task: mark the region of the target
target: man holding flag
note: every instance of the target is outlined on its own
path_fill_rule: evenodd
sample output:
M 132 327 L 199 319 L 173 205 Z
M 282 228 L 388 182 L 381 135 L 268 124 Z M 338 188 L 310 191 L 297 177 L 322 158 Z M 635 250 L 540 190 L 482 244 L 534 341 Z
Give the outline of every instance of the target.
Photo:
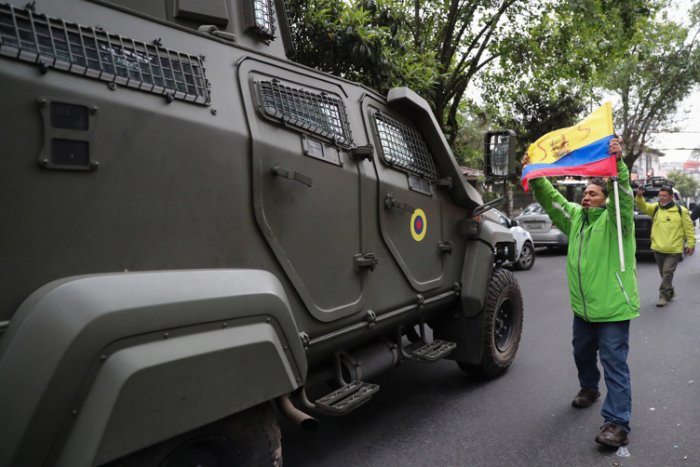
M 627 362 L 630 320 L 640 315 L 635 266 L 635 245 L 633 211 L 633 196 L 627 167 L 621 160 L 621 147 L 612 130 L 612 109 L 607 103 L 578 125 L 545 135 L 530 147 L 523 159 L 523 185 L 532 187 L 535 196 L 558 228 L 568 236 L 567 274 L 571 307 L 574 313 L 573 332 L 573 353 L 578 372 L 580 388 L 571 405 L 580 408 L 590 407 L 600 396 L 598 358 L 602 364 L 607 392 L 601 413 L 605 422 L 594 441 L 615 448 L 628 444 L 631 410 L 631 381 Z M 584 191 L 581 205 L 566 200 L 545 177 L 549 175 L 617 176 L 617 180 L 605 183 L 602 179 L 592 179 Z M 615 196 L 608 201 L 608 191 L 613 188 Z

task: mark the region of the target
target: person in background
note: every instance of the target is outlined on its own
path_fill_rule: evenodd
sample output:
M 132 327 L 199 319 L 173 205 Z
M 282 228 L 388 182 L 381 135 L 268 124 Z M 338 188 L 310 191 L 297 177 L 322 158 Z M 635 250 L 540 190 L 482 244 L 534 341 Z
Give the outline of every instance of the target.
M 629 333 L 630 321 L 639 316 L 639 297 L 637 288 L 633 207 L 633 192 L 629 184 L 629 171 L 621 159 L 621 147 L 618 139 L 611 139 L 608 152 L 616 157 L 620 197 L 618 207 L 613 199 L 607 203 L 608 189 L 612 182 L 605 183 L 602 179 L 591 179 L 584 192 L 581 204 L 567 201 L 545 177 L 529 181 L 535 196 L 557 227 L 568 236 L 567 274 L 570 302 L 573 313 L 573 353 L 578 375 L 580 389 L 572 401 L 573 407 L 588 408 L 600 397 L 599 384 L 601 375 L 597 364 L 599 359 L 602 365 L 607 393 L 601 411 L 604 423 L 595 439 L 599 443 L 613 447 L 627 445 L 631 413 L 631 378 L 627 360 L 629 349 Z M 616 212 L 620 210 L 625 272 L 620 268 Z M 526 153 L 522 165 L 530 163 Z
M 699 205 L 695 203 L 690 203 L 689 208 L 690 217 L 693 222 L 694 226 L 698 218 L 700 218 L 700 205 Z
M 694 231 L 693 223 L 687 209 L 674 203 L 672 188 L 665 185 L 659 191 L 657 203 L 647 203 L 643 196 L 644 190 L 641 186 L 637 190 L 636 203 L 638 211 L 652 217 L 651 246 L 662 279 L 659 289 L 659 296 L 656 307 L 664 307 L 676 296 L 672 281 L 676 268 L 684 253 L 688 255 L 693 255 L 696 241 Z

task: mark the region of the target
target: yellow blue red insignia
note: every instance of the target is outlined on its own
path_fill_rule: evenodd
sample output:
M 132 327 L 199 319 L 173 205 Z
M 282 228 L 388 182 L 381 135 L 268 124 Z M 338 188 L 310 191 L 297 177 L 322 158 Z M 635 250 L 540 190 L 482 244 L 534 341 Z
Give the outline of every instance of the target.
M 415 241 L 421 241 L 425 237 L 427 229 L 427 218 L 423 210 L 419 209 L 415 209 L 412 215 L 411 219 L 411 223 L 410 227 L 412 236 Z

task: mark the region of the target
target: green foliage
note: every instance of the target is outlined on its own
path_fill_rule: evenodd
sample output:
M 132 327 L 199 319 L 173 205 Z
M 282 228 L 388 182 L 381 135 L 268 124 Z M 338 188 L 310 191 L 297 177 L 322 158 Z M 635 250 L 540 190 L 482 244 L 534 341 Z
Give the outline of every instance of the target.
M 484 160 L 484 136 L 486 132 L 492 129 L 490 124 L 491 118 L 477 108 L 473 107 L 462 113 L 463 117 L 456 138 L 452 145 L 453 152 L 459 164 L 474 168 L 483 168 Z
M 689 27 L 673 23 L 662 13 L 670 0 L 473 0 L 412 0 L 289 0 L 296 50 L 292 58 L 300 62 L 367 85 L 384 94 L 393 86 L 409 86 L 428 100 L 459 161 L 474 167 L 481 166 L 483 131 L 495 127 L 515 129 L 523 148 L 550 130 L 571 125 L 608 98 L 615 103 L 615 130 L 625 138 L 624 158 L 630 167 L 647 145 L 647 135 L 669 123 L 679 103 L 700 80 L 700 53 L 696 46 L 700 5 L 696 1 Z M 475 83 L 483 92 L 469 100 L 467 92 Z
M 405 2 L 401 0 L 289 0 L 296 50 L 292 57 L 296 61 L 366 84 L 384 93 L 393 86 L 409 86 L 427 99 L 450 143 L 454 143 L 461 125 L 465 93 L 475 77 L 502 53 L 497 44 L 515 40 L 521 32 L 509 25 L 517 19 L 529 18 L 534 5 L 542 1 L 506 0 L 442 0 Z
M 564 93 L 576 102 L 586 103 L 590 111 L 606 98 L 615 102 L 615 127 L 626 143 L 623 149 L 626 163 L 631 166 L 645 148 L 649 134 L 669 122 L 679 104 L 700 80 L 700 55 L 697 49 L 697 29 L 673 23 L 662 13 L 669 0 L 571 0 L 553 3 L 537 22 L 525 22 L 523 35 L 504 45 L 499 67 L 482 77 L 487 104 L 499 110 L 500 115 L 512 115 L 515 120 L 522 118 L 517 111 L 518 102 L 524 94 L 530 94 L 529 101 L 553 102 Z M 522 136 L 531 141 L 538 135 L 525 132 Z M 699 7 L 697 3 L 692 17 L 697 18 Z M 524 114 L 522 124 L 526 122 Z
M 674 187 L 685 197 L 694 197 L 696 192 L 700 186 L 699 186 L 697 181 L 693 177 L 678 170 L 675 170 L 668 173 L 666 178 L 667 178 L 674 183 Z
M 535 89 L 531 90 L 526 90 L 513 98 L 508 105 L 509 113 L 496 118 L 501 127 L 513 129 L 520 136 L 518 153 L 523 154 L 531 144 L 543 135 L 554 130 L 573 125 L 585 113 L 587 109 L 580 95 L 570 91 L 563 86 L 553 92 L 545 94 L 539 92 Z
M 697 35 L 690 35 L 691 30 L 668 21 L 654 21 L 645 25 L 643 37 L 637 37 L 634 43 L 630 45 L 629 52 L 619 63 L 615 71 L 609 74 L 602 85 L 619 97 L 620 105 L 616 112 L 616 126 L 621 129 L 626 144 L 625 157 L 626 162 L 630 167 L 645 149 L 650 133 L 657 130 L 670 123 L 683 99 L 689 95 L 692 89 L 700 80 L 700 53 L 697 47 Z
M 423 52 L 412 47 L 411 39 L 406 26 L 408 19 L 397 1 L 390 0 L 289 0 L 295 49 L 291 58 L 296 61 L 369 86 L 384 94 L 391 88 L 397 86 L 409 86 L 420 94 L 435 85 L 436 75 L 433 51 Z
M 464 107 L 464 99 L 467 89 L 486 67 L 497 60 L 502 52 L 500 44 L 515 40 L 521 32 L 512 25 L 518 21 L 527 21 L 538 9 L 539 0 L 527 2 L 523 0 L 473 0 L 468 2 L 461 0 L 415 0 L 407 4 L 413 21 L 408 23 L 414 46 L 419 50 L 432 50 L 436 52 L 437 70 L 437 82 L 429 91 L 426 97 L 431 104 L 438 120 L 450 143 L 455 144 L 462 122 L 460 114 Z

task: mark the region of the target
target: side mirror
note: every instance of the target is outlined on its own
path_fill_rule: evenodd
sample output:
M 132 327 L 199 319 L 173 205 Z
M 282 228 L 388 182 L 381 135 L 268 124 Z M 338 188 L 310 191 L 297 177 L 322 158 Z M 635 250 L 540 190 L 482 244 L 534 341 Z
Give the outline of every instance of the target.
M 515 227 L 519 225 L 518 221 L 514 219 L 510 219 L 510 225 L 511 227 Z
M 507 178 L 510 174 L 515 172 L 515 149 L 516 143 L 515 132 L 511 130 L 502 130 L 498 131 L 487 132 L 485 136 L 485 168 L 484 172 L 486 177 Z

